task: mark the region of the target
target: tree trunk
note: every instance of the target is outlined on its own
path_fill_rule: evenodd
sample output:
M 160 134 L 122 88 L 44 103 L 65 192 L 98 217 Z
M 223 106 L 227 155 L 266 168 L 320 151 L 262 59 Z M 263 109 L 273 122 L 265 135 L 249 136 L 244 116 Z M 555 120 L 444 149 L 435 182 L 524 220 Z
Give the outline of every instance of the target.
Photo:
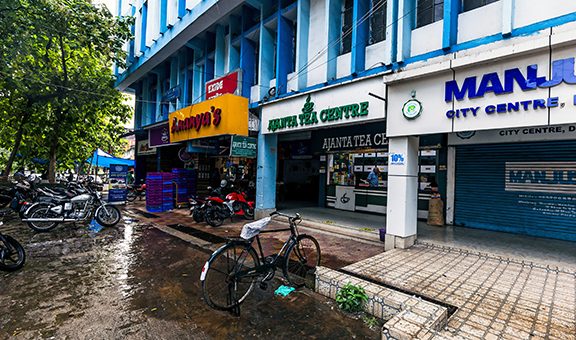
M 58 149 L 59 145 L 58 144 L 58 138 L 57 135 L 50 146 L 49 157 L 48 180 L 51 184 L 55 183 L 56 176 L 56 156 Z
M 25 112 L 23 115 L 17 130 L 16 136 L 13 147 L 5 168 L 4 172 L 2 176 L 4 178 L 8 178 L 12 169 L 12 166 L 20 147 L 23 135 L 24 129 L 29 117 L 29 112 Z

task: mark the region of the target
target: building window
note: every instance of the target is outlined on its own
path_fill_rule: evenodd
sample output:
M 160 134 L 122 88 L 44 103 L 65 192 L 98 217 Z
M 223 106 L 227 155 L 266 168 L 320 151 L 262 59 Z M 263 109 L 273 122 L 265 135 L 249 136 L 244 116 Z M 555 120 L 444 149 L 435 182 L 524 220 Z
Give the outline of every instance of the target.
M 341 43 L 340 54 L 345 54 L 351 51 L 352 36 L 353 14 L 353 0 L 344 0 L 342 10 L 342 20 Z
M 499 0 L 462 0 L 462 12 L 464 12 L 472 10 L 486 5 L 495 2 Z
M 373 44 L 385 40 L 386 24 L 386 14 L 387 0 L 371 0 L 370 20 L 369 24 L 370 30 L 369 40 L 369 44 Z
M 443 19 L 444 4 L 444 0 L 417 0 L 416 19 L 416 27 L 418 28 L 432 23 Z

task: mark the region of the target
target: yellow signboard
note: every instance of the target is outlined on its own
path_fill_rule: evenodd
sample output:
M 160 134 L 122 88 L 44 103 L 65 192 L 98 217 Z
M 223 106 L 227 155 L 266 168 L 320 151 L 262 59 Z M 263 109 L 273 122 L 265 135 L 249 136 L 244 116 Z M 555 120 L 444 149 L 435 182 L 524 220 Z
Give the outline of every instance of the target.
M 171 113 L 169 117 L 170 141 L 175 142 L 184 141 L 199 138 L 209 137 L 221 135 L 239 135 L 248 136 L 248 99 L 244 97 L 238 96 L 231 94 L 224 94 L 224 95 L 193 105 Z

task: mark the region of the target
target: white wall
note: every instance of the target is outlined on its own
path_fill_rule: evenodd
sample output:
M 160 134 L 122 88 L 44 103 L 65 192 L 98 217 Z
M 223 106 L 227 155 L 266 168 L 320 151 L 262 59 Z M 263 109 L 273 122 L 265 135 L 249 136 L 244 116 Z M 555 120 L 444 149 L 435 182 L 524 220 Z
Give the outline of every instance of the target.
M 186 9 L 190 10 L 192 9 L 202 1 L 203 0 L 186 0 Z
M 178 20 L 178 0 L 167 0 L 167 24 L 173 26 Z
M 159 33 L 160 23 L 160 8 L 158 0 L 149 0 L 148 3 L 147 21 L 146 28 L 146 46 L 149 47 L 157 40 L 160 35 Z
M 432 51 L 437 50 L 442 48 L 443 20 L 441 20 L 431 24 L 418 28 L 412 31 L 411 42 L 411 56 L 415 56 L 426 53 Z
M 139 10 L 139 8 L 136 9 L 135 20 L 135 32 L 134 36 L 135 55 L 138 56 L 142 55 L 141 48 L 141 41 L 142 29 L 141 31 L 142 23 L 142 16 Z
M 345 54 L 337 56 L 337 78 L 339 78 L 350 75 L 351 73 L 351 52 Z
M 514 7 L 513 27 L 516 28 L 521 27 L 542 21 L 574 12 L 576 12 L 576 1 L 572 0 L 517 0 L 514 2 L 515 8 Z
M 310 21 L 308 47 L 308 62 L 317 57 L 317 56 L 320 51 L 324 51 L 327 45 L 327 34 L 328 36 L 326 20 L 326 0 L 310 0 Z M 325 53 L 313 63 L 308 65 L 307 86 L 311 86 L 317 84 L 322 83 L 326 81 L 327 68 L 326 64 L 327 58 L 327 53 Z
M 502 1 L 498 1 L 488 5 L 469 11 L 460 14 L 458 20 L 458 37 L 457 42 L 460 43 L 500 33 L 502 28 Z
M 376 66 L 380 66 L 379 62 L 386 62 L 386 59 L 389 59 L 388 54 L 389 56 L 389 51 L 386 50 L 386 40 L 370 45 L 366 47 L 366 59 L 365 66 L 367 70 Z

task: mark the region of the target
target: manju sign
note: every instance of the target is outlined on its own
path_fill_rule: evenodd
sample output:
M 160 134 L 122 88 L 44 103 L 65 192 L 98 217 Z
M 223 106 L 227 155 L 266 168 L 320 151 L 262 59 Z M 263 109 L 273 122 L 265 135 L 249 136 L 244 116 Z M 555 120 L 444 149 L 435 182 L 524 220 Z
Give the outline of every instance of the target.
M 257 139 L 252 137 L 238 136 L 232 136 L 231 140 L 230 155 L 231 157 L 235 157 L 256 158 L 257 156 Z
M 170 134 L 170 142 L 176 142 L 206 137 L 230 134 L 235 135 L 248 135 L 248 102 L 247 98 L 242 97 L 230 94 L 225 94 L 216 98 L 199 103 L 174 112 L 170 114 L 169 122 Z
M 384 91 L 384 85 L 381 78 L 372 78 L 336 87 L 287 99 L 266 105 L 262 109 L 262 134 L 288 132 L 332 126 L 350 125 L 368 121 L 381 120 L 385 118 L 385 103 L 382 99 Z

